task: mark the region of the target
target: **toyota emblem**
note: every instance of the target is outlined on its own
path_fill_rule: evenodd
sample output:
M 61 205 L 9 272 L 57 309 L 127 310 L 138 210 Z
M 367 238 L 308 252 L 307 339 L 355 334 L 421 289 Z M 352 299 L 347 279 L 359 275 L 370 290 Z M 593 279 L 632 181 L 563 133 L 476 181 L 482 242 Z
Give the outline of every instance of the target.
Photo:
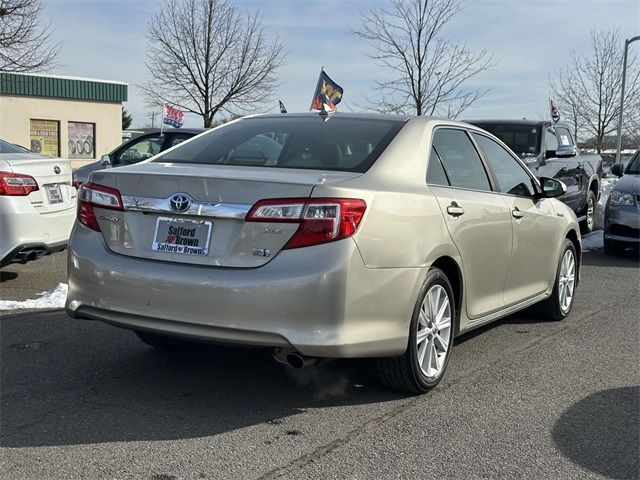
M 191 200 L 189 196 L 183 193 L 178 193 L 173 195 L 170 199 L 170 206 L 171 210 L 177 213 L 181 213 L 189 210 L 191 204 Z
M 53 169 L 55 174 L 60 174 L 61 172 L 61 171 L 60 167 L 56 165 Z

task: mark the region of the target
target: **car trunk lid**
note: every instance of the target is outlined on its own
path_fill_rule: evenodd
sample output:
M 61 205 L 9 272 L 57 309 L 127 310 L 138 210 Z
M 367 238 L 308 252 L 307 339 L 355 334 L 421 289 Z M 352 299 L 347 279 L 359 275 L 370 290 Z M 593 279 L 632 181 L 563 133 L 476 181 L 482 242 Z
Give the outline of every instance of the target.
M 124 206 L 124 212 L 95 208 L 96 217 L 107 246 L 116 253 L 141 258 L 209 266 L 232 267 L 258 267 L 270 261 L 286 244 L 298 228 L 298 223 L 246 222 L 244 218 L 249 209 L 259 200 L 275 198 L 308 198 L 315 185 L 336 182 L 359 176 L 359 173 L 295 169 L 158 163 L 145 164 L 93 173 L 92 182 L 114 188 L 120 192 Z
M 26 153 L 12 153 L 0 154 L 0 158 L 12 173 L 32 176 L 38 185 L 38 190 L 31 192 L 27 197 L 32 206 L 41 214 L 51 213 L 74 207 L 76 199 L 76 190 L 72 185 L 72 169 L 69 161 L 64 159 L 43 157 L 25 152 Z

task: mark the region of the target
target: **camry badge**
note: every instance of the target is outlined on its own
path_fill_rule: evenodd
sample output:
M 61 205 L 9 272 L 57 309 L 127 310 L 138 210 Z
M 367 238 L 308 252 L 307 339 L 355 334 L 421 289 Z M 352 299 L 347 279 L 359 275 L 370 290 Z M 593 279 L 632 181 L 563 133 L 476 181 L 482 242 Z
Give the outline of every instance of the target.
M 170 199 L 170 205 L 171 210 L 177 213 L 181 213 L 189 210 L 191 204 L 191 200 L 189 196 L 183 193 L 178 193 L 173 195 Z
M 53 169 L 55 174 L 60 174 L 61 172 L 61 171 L 60 167 L 56 165 Z

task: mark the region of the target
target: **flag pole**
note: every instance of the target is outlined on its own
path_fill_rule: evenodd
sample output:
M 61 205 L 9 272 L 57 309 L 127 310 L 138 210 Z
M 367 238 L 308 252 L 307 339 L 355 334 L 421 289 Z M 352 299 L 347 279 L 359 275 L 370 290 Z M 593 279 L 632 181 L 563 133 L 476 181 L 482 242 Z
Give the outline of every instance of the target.
M 161 123 L 161 129 L 160 133 L 161 137 L 163 135 L 164 123 L 164 118 L 165 108 L 166 104 L 163 104 L 162 108 Z
M 313 104 L 315 100 L 315 97 L 316 93 L 320 87 L 321 83 L 322 75 L 324 68 L 324 66 L 321 66 L 321 68 L 316 86 L 315 90 L 314 91 L 314 95 L 312 99 L 312 102 L 310 107 L 310 111 L 313 110 Z

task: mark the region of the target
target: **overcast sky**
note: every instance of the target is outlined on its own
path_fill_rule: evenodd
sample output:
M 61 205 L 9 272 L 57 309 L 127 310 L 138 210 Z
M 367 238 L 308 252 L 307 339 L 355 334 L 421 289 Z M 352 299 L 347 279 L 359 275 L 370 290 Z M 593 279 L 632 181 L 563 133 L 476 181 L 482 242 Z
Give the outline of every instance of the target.
M 567 62 L 572 51 L 589 52 L 589 29 L 619 27 L 624 38 L 640 34 L 640 0 L 460 0 L 463 9 L 451 22 L 445 33 L 449 39 L 467 43 L 471 49 L 492 51 L 498 65 L 476 77 L 467 85 L 479 88 L 490 88 L 489 92 L 465 112 L 464 118 L 537 118 L 546 113 L 549 94 L 548 73 Z M 278 99 L 282 100 L 290 112 L 307 111 L 321 66 L 345 90 L 341 110 L 357 109 L 365 94 L 371 97 L 372 81 L 381 71 L 366 57 L 367 43 L 347 33 L 348 25 L 357 25 L 362 12 L 374 6 L 389 4 L 384 0 L 251 0 L 232 2 L 241 7 L 261 11 L 268 32 L 286 39 L 287 65 L 280 70 L 281 84 L 271 103 L 272 110 L 276 112 Z M 149 112 L 136 85 L 147 82 L 144 32 L 152 15 L 163 4 L 162 0 L 45 0 L 45 15 L 51 18 L 54 39 L 63 43 L 58 62 L 61 66 L 50 73 L 124 81 L 129 84 L 129 100 L 124 106 L 134 115 L 134 127 L 150 123 Z M 185 123 L 190 126 L 201 126 L 200 119 L 191 117 Z M 630 48 L 640 50 L 640 42 Z

